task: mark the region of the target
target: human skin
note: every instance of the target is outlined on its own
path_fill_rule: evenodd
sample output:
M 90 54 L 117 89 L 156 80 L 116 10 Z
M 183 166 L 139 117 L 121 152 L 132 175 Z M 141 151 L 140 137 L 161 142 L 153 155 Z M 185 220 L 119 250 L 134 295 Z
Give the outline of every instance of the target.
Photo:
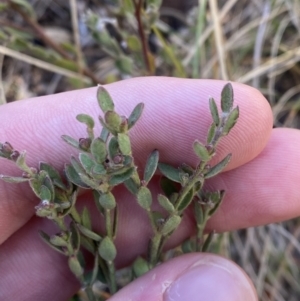
M 234 103 L 240 107 L 240 117 L 234 129 L 220 143 L 212 165 L 231 152 L 233 157 L 225 172 L 208 181 L 206 189 L 226 189 L 226 195 L 222 206 L 209 223 L 208 230 L 227 231 L 281 221 L 298 216 L 300 212 L 300 165 L 300 131 L 291 129 L 272 129 L 272 112 L 265 98 L 254 88 L 233 82 Z M 198 162 L 192 150 L 192 143 L 196 139 L 204 142 L 211 119 L 207 100 L 211 96 L 219 102 L 220 94 L 225 82 L 209 80 L 193 80 L 157 77 L 131 79 L 106 86 L 116 105 L 116 111 L 127 116 L 138 102 L 145 102 L 145 109 L 142 117 L 131 133 L 133 152 L 138 166 L 143 170 L 143 163 L 153 148 L 160 151 L 160 161 L 177 166 L 183 162 L 194 165 Z M 37 233 L 39 229 L 53 231 L 49 222 L 34 215 L 34 210 L 37 200 L 26 184 L 16 185 L 0 182 L 0 300 L 67 300 L 80 286 L 68 269 L 66 258 L 56 253 L 41 241 Z M 0 107 L 0 142 L 8 141 L 18 150 L 27 150 L 29 166 L 37 166 L 39 161 L 47 162 L 60 170 L 76 151 L 61 141 L 60 135 L 67 134 L 75 138 L 86 137 L 85 127 L 74 119 L 78 113 L 87 113 L 96 118 L 99 113 L 95 88 L 86 89 L 14 102 Z M 117 293 L 111 300 L 153 301 L 158 300 L 200 300 L 196 290 L 202 287 L 209 288 L 213 282 L 216 289 L 202 289 L 202 300 L 257 300 L 252 284 L 243 271 L 227 259 L 207 254 L 190 254 L 175 259 L 158 267 Z M 133 197 L 123 189 L 114 190 L 120 209 L 119 232 L 117 242 L 118 253 L 117 264 L 119 268 L 131 262 L 137 255 L 145 253 L 150 230 L 143 211 L 136 205 Z M 171 238 L 168 247 L 175 246 L 194 233 L 194 223 L 192 215 L 188 213 L 184 218 L 181 226 Z M 1 159 L 0 173 L 11 175 L 21 174 L 12 163 Z M 92 206 L 91 194 L 85 191 L 78 199 L 79 206 Z M 150 186 L 155 193 L 159 176 L 155 176 Z M 187 294 L 194 291 L 193 296 Z M 95 227 L 99 226 L 96 220 Z

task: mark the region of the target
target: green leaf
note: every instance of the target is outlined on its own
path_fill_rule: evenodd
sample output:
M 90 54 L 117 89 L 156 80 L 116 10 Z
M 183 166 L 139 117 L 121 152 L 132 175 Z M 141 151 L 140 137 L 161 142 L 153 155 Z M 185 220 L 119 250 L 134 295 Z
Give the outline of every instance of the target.
M 39 196 L 41 200 L 46 200 L 50 201 L 52 198 L 51 192 L 50 191 L 45 185 L 41 185 L 40 190 Z
M 132 168 L 127 169 L 124 173 L 112 176 L 109 181 L 108 184 L 111 186 L 115 186 L 124 182 L 131 177 L 131 176 L 135 170 L 135 167 L 130 167 Z
M 217 127 L 216 126 L 214 123 L 212 123 L 208 131 L 207 140 L 207 144 L 211 144 L 212 141 L 215 135 Z
M 127 156 L 131 155 L 131 145 L 129 137 L 127 134 L 119 133 L 118 134 L 118 142 L 120 150 L 123 155 L 127 155 Z
M 204 215 L 203 210 L 201 204 L 197 201 L 195 202 L 194 203 L 194 212 L 196 223 L 197 225 L 201 225 L 205 222 L 204 219 Z
M 158 165 L 158 169 L 159 169 L 161 173 L 169 179 L 175 182 L 181 183 L 180 171 L 177 169 L 167 164 L 163 163 L 159 163 Z
M 209 101 L 209 105 L 211 114 L 215 125 L 218 126 L 220 122 L 220 120 L 217 106 L 215 100 L 212 98 L 210 98 Z
M 143 275 L 149 271 L 149 265 L 147 261 L 141 257 L 138 257 L 134 262 L 132 267 L 133 271 L 134 274 L 136 278 L 137 278 Z
M 82 188 L 89 188 L 89 186 L 83 182 L 77 172 L 72 165 L 66 163 L 65 168 L 66 175 L 69 180 L 69 181 L 78 186 Z
M 191 203 L 193 199 L 194 195 L 194 187 L 188 191 L 180 203 L 179 205 L 178 203 L 177 210 L 180 212 L 187 208 Z
M 32 174 L 32 173 L 31 169 L 27 166 L 26 161 L 26 153 L 24 150 L 19 156 L 16 161 L 16 165 L 22 170 L 30 174 Z
M 134 109 L 128 118 L 128 129 L 132 128 L 134 126 L 141 116 L 144 108 L 144 103 L 139 103 Z
M 221 95 L 221 106 L 222 110 L 224 113 L 228 113 L 231 111 L 233 104 L 233 89 L 231 83 L 227 83 L 222 90 Z
M 150 209 L 152 202 L 152 195 L 150 191 L 147 187 L 143 186 L 138 190 L 137 197 L 138 204 L 143 208 L 146 209 Z
M 132 74 L 133 68 L 133 62 L 131 58 L 123 55 L 120 55 L 115 61 L 116 67 L 123 73 L 128 74 Z
M 93 140 L 91 146 L 91 152 L 95 159 L 97 163 L 101 163 L 100 164 L 105 161 L 107 155 L 106 146 L 105 142 L 99 138 L 97 138 Z
M 148 157 L 145 168 L 144 173 L 144 180 L 146 184 L 149 183 L 149 182 L 153 176 L 157 168 L 159 159 L 159 152 L 158 150 L 154 150 Z
M 78 256 L 73 255 L 69 257 L 68 262 L 69 267 L 73 274 L 78 278 L 79 278 L 83 275 L 84 271 L 77 257 Z
M 79 156 L 79 160 L 85 171 L 89 174 L 91 174 L 92 170 L 95 165 L 95 163 L 88 154 L 84 153 L 80 153 Z
M 62 237 L 57 235 L 52 235 L 50 238 L 50 243 L 54 245 L 54 246 L 63 247 L 67 247 L 69 243 Z
M 106 193 L 104 193 L 100 195 L 99 202 L 101 206 L 105 209 L 110 210 L 114 209 L 116 206 L 116 201 L 114 195 L 110 192 Z
M 181 221 L 181 217 L 177 215 L 174 215 L 169 218 L 168 219 L 163 226 L 161 230 L 161 234 L 164 236 L 165 236 L 169 234 L 176 229 L 179 225 Z
M 136 195 L 140 186 L 131 176 L 130 178 L 125 181 L 124 184 L 129 191 L 134 195 Z
M 77 253 L 79 251 L 80 245 L 80 237 L 78 229 L 75 222 L 73 220 L 70 225 L 71 237 L 71 244 L 73 248 L 73 250 Z
M 60 253 L 64 255 L 66 255 L 62 248 L 54 245 L 50 242 L 50 236 L 44 232 L 40 230 L 41 231 L 38 231 L 39 234 L 43 240 L 45 242 L 52 248 Z
M 119 151 L 119 146 L 118 139 L 116 137 L 112 137 L 109 142 L 108 149 L 109 156 L 112 160 L 116 155 L 119 155 L 120 149 Z
M 174 206 L 169 199 L 165 196 L 161 194 L 159 194 L 157 198 L 159 203 L 167 212 L 171 214 L 174 213 L 175 210 Z
M 231 111 L 226 120 L 226 122 L 223 128 L 222 135 L 227 135 L 234 126 L 236 123 L 238 119 L 239 115 L 239 107 L 237 107 Z
M 89 284 L 92 288 L 93 283 L 94 284 L 97 279 L 97 278 L 99 271 L 99 256 L 96 254 L 95 253 L 94 260 L 94 264 L 92 272 L 90 282 L 89 280 Z M 92 294 L 93 297 L 89 297 L 90 300 L 94 300 L 91 298 L 94 298 L 93 291 Z
M 32 190 L 38 198 L 39 196 L 40 198 L 40 190 L 42 183 L 40 179 L 39 179 L 34 178 L 30 179 L 29 183 Z
M 109 132 L 110 133 L 107 128 L 103 127 L 101 131 L 100 138 L 102 140 L 106 143 L 109 136 Z
M 89 211 L 87 207 L 84 207 L 82 212 L 81 217 L 82 225 L 86 228 L 91 229 L 92 225 L 91 227 L 91 217 Z
M 0 175 L 0 179 L 6 182 L 11 183 L 18 183 L 27 182 L 31 179 L 27 178 L 19 177 L 14 177 L 2 175 Z
M 66 185 L 63 182 L 61 177 L 59 173 L 55 168 L 48 164 L 43 162 L 40 162 L 39 167 L 40 170 L 44 170 L 48 174 L 52 181 L 54 185 L 64 190 L 66 189 Z
M 115 259 L 117 252 L 116 248 L 112 240 L 107 236 L 105 238 L 104 237 L 100 243 L 98 251 L 100 256 L 106 261 L 111 262 Z
M 220 190 L 219 198 L 215 204 L 215 206 L 211 209 L 210 210 L 208 214 L 209 218 L 210 217 L 217 211 L 221 204 L 223 200 L 225 195 L 225 191 L 223 189 L 221 192 Z
M 201 249 L 201 252 L 208 252 L 209 249 L 213 238 L 213 236 L 215 233 L 215 231 L 213 231 L 209 233 Z
M 113 101 L 111 97 L 105 88 L 101 86 L 98 87 L 97 96 L 98 102 L 100 107 L 104 114 L 105 113 L 108 111 L 113 111 L 114 109 L 114 105 Z
M 92 170 L 93 174 L 96 175 L 104 175 L 106 174 L 106 170 L 102 164 L 95 164 L 95 165 Z
M 195 153 L 202 161 L 207 162 L 211 159 L 211 157 L 208 151 L 205 146 L 198 141 L 199 140 L 195 140 L 193 146 L 193 148 Z
M 81 234 L 88 238 L 89 238 L 97 242 L 101 241 L 101 236 L 94 232 L 90 229 L 82 225 L 78 224 L 77 223 L 77 227 Z
M 82 234 L 80 234 L 80 236 L 81 246 L 93 254 L 94 254 L 96 249 L 95 246 L 95 245 L 91 239 L 87 237 Z
M 220 173 L 226 166 L 229 163 L 232 156 L 231 154 L 228 154 L 223 160 L 213 167 L 204 175 L 205 179 L 211 178 L 212 177 Z
M 118 133 L 120 129 L 120 126 L 122 122 L 122 120 L 121 116 L 114 111 L 107 111 L 105 114 L 104 119 L 107 126 L 113 130 L 113 131 Z
M 79 145 L 79 142 L 75 139 L 67 135 L 62 135 L 61 138 L 67 143 L 75 148 L 80 149 L 81 149 Z
M 53 202 L 55 195 L 55 189 L 52 181 L 47 172 L 42 170 L 42 171 L 39 172 L 39 177 L 43 178 L 43 182 L 42 180 L 43 185 L 47 187 L 49 190 L 51 195 L 51 199 Z
M 76 117 L 77 120 L 82 123 L 86 124 L 88 128 L 93 129 L 95 125 L 94 121 L 92 117 L 86 114 L 78 114 Z
M 78 173 L 78 174 L 80 178 L 89 188 L 93 189 L 97 189 L 99 188 L 99 184 L 93 179 L 89 177 L 89 176 L 84 173 Z

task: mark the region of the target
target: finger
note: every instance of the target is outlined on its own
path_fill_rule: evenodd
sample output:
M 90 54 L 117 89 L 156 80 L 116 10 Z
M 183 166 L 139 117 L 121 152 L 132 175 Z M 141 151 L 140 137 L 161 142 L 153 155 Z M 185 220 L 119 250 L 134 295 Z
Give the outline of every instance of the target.
M 124 288 L 110 299 L 111 301 L 124 300 L 140 301 L 163 300 L 198 300 L 200 292 L 202 300 L 240 300 L 251 301 L 257 300 L 252 284 L 243 271 L 232 262 L 215 255 L 203 254 L 190 254 L 176 258 L 157 267 L 145 275 Z M 36 233 L 38 228 L 44 226 L 41 219 L 33 218 L 29 223 L 27 228 L 23 228 L 4 243 L 0 249 L 0 258 L 6 258 L 0 261 L 1 280 L 0 285 L 0 300 L 19 300 L 19 295 L 22 291 L 22 300 L 63 300 L 68 300 L 79 288 L 79 284 L 73 275 L 69 272 L 65 258 L 46 246 L 42 241 L 37 238 Z
M 37 232 L 41 228 L 49 230 L 48 221 L 40 218 L 34 217 L 21 229 L 0 246 L 0 272 L 1 276 L 0 287 L 0 300 L 22 300 L 26 301 L 33 300 L 41 300 L 45 301 L 50 300 L 64 301 L 69 299 L 81 286 L 69 269 L 67 263 L 67 257 L 63 256 L 52 249 L 40 238 Z
M 300 196 L 299 192 L 300 174 L 300 151 L 300 131 L 293 129 L 274 129 L 267 146 L 255 159 L 237 169 L 221 174 L 207 184 L 207 190 L 226 189 L 226 196 L 220 209 L 212 219 L 210 224 L 210 228 L 218 231 L 228 231 L 233 229 L 250 227 L 292 219 L 300 215 Z
M 157 300 L 170 301 L 180 301 L 184 300 L 195 301 L 199 300 L 204 301 L 236 301 L 240 300 L 251 301 L 257 301 L 257 296 L 252 283 L 245 273 L 234 263 L 224 258 L 214 255 L 205 253 L 199 254 L 194 253 L 177 257 L 157 267 L 125 287 L 109 300 L 114 301 L 128 300 L 135 301 L 153 301 Z
M 224 85 L 224 81 L 202 80 L 189 80 L 158 77 L 160 78 L 141 78 L 124 81 L 107 86 L 116 103 L 117 111 L 127 116 L 138 102 L 143 101 L 146 105 L 145 113 L 140 122 L 132 132 L 133 149 L 137 164 L 142 169 L 142 164 L 150 152 L 155 148 L 159 149 L 161 156 L 161 160 L 173 164 L 186 163 L 195 164 L 195 158 L 191 145 L 195 138 L 204 141 L 211 119 L 208 107 L 208 96 L 220 99 L 220 92 Z M 96 88 L 81 90 L 37 98 L 14 103 L 0 107 L 0 136 L 2 141 L 9 140 L 17 150 L 27 149 L 29 165 L 37 166 L 38 161 L 44 161 L 52 164 L 56 167 L 62 169 L 63 165 L 75 151 L 64 144 L 58 137 L 62 134 L 67 134 L 78 138 L 86 135 L 84 126 L 75 121 L 75 116 L 79 113 L 87 113 L 97 118 L 98 111 L 96 97 Z M 272 123 L 272 116 L 270 108 L 266 100 L 257 90 L 241 84 L 233 83 L 233 87 L 235 94 L 235 103 L 240 106 L 241 116 L 237 125 L 229 136 L 220 143 L 215 161 L 219 160 L 230 152 L 234 155 L 228 169 L 236 167 L 247 162 L 253 158 L 263 149 L 270 134 Z M 35 198 L 26 184 L 14 185 L 0 182 L 0 243 L 30 219 L 34 212 L 34 204 Z M 16 175 L 20 174 L 10 162 L 1 161 L 1 173 Z

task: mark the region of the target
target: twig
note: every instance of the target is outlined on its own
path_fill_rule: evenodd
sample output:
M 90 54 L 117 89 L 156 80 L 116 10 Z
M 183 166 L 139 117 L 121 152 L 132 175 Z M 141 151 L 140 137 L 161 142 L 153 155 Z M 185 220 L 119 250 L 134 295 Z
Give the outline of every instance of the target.
M 76 56 L 77 60 L 78 72 L 81 74 L 83 74 L 84 65 L 83 64 L 83 58 L 81 46 L 80 42 L 79 27 L 78 20 L 77 5 L 77 1 L 75 0 L 68 0 L 70 1 L 71 15 L 72 22 L 73 34 L 76 50 Z
M 223 37 L 218 8 L 217 1 L 215 0 L 209 0 L 209 3 L 213 22 L 214 28 L 214 33 L 215 39 L 218 55 L 219 62 L 221 69 L 221 78 L 224 80 L 228 80 L 228 74 L 226 66 L 225 58 L 225 54 L 224 43 Z
M 138 2 L 134 1 L 133 1 L 135 8 L 135 15 L 137 20 L 138 26 L 138 30 L 142 44 L 143 55 L 146 68 L 149 73 L 152 73 L 151 70 L 148 53 L 149 53 L 147 39 L 146 41 L 145 31 L 144 33 L 141 17 L 141 12 L 142 8 L 143 0 L 138 0 Z
M 9 4 L 11 8 L 20 14 L 23 18 L 35 31 L 43 41 L 46 44 L 52 48 L 57 52 L 64 58 L 69 60 L 73 60 L 72 59 L 68 53 L 50 38 L 45 34 L 43 29 L 38 23 L 25 13 L 16 5 L 13 3 L 9 1 Z M 100 83 L 98 79 L 93 72 L 89 69 L 85 67 L 84 66 L 83 71 L 83 72 L 86 76 L 90 77 L 95 84 L 99 84 Z
M 27 63 L 52 72 L 63 75 L 67 77 L 79 79 L 82 79 L 82 76 L 77 73 L 46 62 L 32 57 L 16 51 L 5 47 L 0 45 L 0 54 L 6 55 L 10 57 L 14 58 Z M 89 84 L 91 79 L 85 76 L 83 78 L 85 82 Z

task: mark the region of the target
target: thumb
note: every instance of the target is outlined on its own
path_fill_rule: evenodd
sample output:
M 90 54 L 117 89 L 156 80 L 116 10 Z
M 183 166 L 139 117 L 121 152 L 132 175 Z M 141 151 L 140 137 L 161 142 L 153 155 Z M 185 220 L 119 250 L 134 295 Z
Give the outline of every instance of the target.
M 211 254 L 200 254 L 192 253 L 175 258 L 157 267 L 125 287 L 108 300 L 113 301 L 129 300 L 132 301 L 154 301 L 158 300 L 167 301 L 182 301 L 186 300 L 193 301 L 238 301 L 242 300 L 247 301 L 258 301 L 255 290 L 251 281 L 242 269 L 233 262 L 219 256 Z

